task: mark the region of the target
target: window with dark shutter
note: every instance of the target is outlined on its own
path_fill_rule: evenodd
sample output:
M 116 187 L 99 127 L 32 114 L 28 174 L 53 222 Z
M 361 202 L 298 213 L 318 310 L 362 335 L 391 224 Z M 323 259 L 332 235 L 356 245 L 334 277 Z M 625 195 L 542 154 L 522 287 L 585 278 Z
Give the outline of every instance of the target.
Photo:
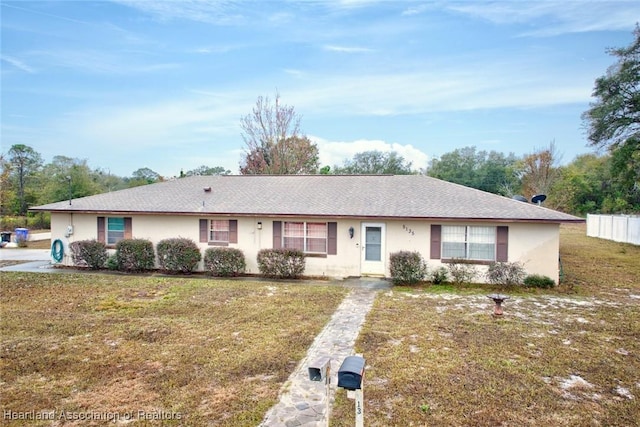
M 206 219 L 200 219 L 199 222 L 199 242 L 204 243 L 208 242 L 208 220 Z
M 127 239 L 131 239 L 133 235 L 132 234 L 132 218 L 130 217 L 125 217 L 124 220 L 124 238 Z
M 238 221 L 236 220 L 229 220 L 229 243 L 238 243 Z
M 430 259 L 441 259 L 441 225 L 431 224 L 431 231 L 430 254 Z
M 273 247 L 274 249 L 278 249 L 282 248 L 282 222 L 280 221 L 273 221 Z
M 214 246 L 227 246 L 231 243 L 238 243 L 238 220 L 214 219 L 199 219 L 199 241 Z
M 327 255 L 337 255 L 337 222 L 329 222 L 327 225 L 328 238 L 328 242 Z
M 97 217 L 97 240 L 102 243 L 105 243 L 105 233 L 106 229 L 105 224 L 105 217 Z
M 501 262 L 508 262 L 508 226 L 497 226 L 497 234 L 496 257 L 496 261 Z

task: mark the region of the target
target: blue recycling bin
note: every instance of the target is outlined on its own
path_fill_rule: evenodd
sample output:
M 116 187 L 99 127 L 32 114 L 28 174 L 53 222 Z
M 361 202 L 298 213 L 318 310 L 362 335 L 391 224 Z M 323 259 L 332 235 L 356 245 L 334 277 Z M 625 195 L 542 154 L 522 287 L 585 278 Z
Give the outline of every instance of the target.
M 28 231 L 30 231 L 26 228 L 16 228 L 15 231 L 15 238 L 16 242 L 22 242 L 20 241 L 26 242 L 28 239 Z

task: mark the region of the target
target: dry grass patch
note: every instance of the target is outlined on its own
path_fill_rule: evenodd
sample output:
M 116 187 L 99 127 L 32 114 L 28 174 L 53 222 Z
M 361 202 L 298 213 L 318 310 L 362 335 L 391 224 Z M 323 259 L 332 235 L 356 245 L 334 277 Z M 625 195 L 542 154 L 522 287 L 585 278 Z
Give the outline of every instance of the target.
M 598 295 L 603 294 L 614 298 L 618 295 L 640 294 L 640 246 L 617 242 L 586 236 L 586 227 L 583 223 L 574 225 L 562 225 L 561 230 L 561 257 L 565 275 L 565 288 L 572 288 L 581 295 Z
M 113 275 L 0 273 L 2 277 L 0 333 L 2 337 L 0 367 L 2 394 L 1 411 L 67 414 L 116 414 L 122 418 L 131 415 L 142 424 L 151 421 L 138 418 L 140 410 L 151 416 L 165 416 L 164 425 L 256 426 L 277 399 L 280 388 L 345 295 L 343 288 L 262 282 L 171 278 L 156 278 Z M 104 425 L 104 420 L 91 422 L 79 420 L 64 425 Z M 5 425 L 24 425 L 23 421 L 11 421 L 4 418 Z M 31 425 L 51 425 L 49 420 Z
M 356 343 L 356 351 L 363 354 L 367 361 L 365 389 L 365 418 L 367 426 L 638 426 L 640 418 L 640 256 L 640 248 L 585 237 L 583 227 L 562 227 L 561 248 L 568 283 L 555 290 L 509 292 L 512 297 L 504 303 L 505 316 L 493 317 L 493 302 L 485 296 L 494 289 L 470 286 L 459 290 L 449 287 L 396 288 L 379 296 Z M 344 391 L 338 390 L 332 416 L 332 426 L 353 426 L 354 402 L 347 399 Z

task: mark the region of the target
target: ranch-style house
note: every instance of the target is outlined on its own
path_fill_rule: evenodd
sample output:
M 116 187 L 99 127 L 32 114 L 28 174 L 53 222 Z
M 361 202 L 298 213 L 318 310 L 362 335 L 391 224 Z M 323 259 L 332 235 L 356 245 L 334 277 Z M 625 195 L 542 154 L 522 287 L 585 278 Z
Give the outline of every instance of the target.
M 30 211 L 51 212 L 52 241 L 62 240 L 64 250 L 63 265 L 72 265 L 68 244 L 76 240 L 98 239 L 112 249 L 121 238 L 141 238 L 150 240 L 154 245 L 166 238 L 182 237 L 192 239 L 204 250 L 209 247 L 222 246 L 239 248 L 245 253 L 247 273 L 258 274 L 257 255 L 262 248 L 297 248 L 307 253 L 305 275 L 334 277 L 389 276 L 389 258 L 392 253 L 403 250 L 420 252 L 431 269 L 461 259 L 477 265 L 481 273 L 493 261 L 522 262 L 528 274 L 547 275 L 557 282 L 559 278 L 559 228 L 561 223 L 583 222 L 583 219 L 539 206 L 421 175 L 281 175 L 232 176 L 195 176 L 33 207 Z

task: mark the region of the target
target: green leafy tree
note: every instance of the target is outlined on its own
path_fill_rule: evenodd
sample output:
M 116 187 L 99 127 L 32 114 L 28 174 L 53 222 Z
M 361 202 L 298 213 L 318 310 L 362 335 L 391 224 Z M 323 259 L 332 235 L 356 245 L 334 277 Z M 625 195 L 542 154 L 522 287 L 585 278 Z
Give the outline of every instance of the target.
M 138 169 L 132 173 L 132 178 L 128 179 L 128 183 L 129 187 L 133 187 L 137 186 L 146 185 L 162 181 L 162 177 L 156 172 L 149 168 L 145 167 Z
M 203 165 L 199 167 L 192 170 L 190 170 L 185 173 L 180 175 L 187 176 L 202 176 L 223 175 L 227 175 L 231 174 L 231 171 L 221 166 L 211 167 Z
M 241 134 L 246 146 L 246 150 L 240 164 L 240 174 L 316 174 L 319 168 L 319 152 L 316 144 L 312 143 L 300 130 L 300 117 L 293 107 L 281 103 L 277 93 L 273 104 L 268 97 L 259 97 L 251 113 L 242 118 L 240 124 L 242 130 Z
M 42 166 L 42 160 L 41 155 L 32 148 L 23 144 L 16 144 L 11 147 L 8 152 L 8 160 L 10 164 L 9 181 L 16 190 L 17 196 L 17 207 L 13 210 L 19 215 L 26 215 L 29 204 L 35 201 L 34 189 L 29 186 L 36 176 Z
M 439 158 L 432 159 L 427 174 L 436 178 L 497 194 L 511 196 L 519 191 L 520 183 L 517 172 L 518 160 L 513 153 L 507 155 L 494 151 L 489 152 L 476 150 L 475 146 L 459 148 L 444 154 Z
M 607 196 L 608 188 L 611 181 L 609 173 L 611 159 L 609 155 L 601 156 L 594 154 L 585 154 L 577 157 L 569 164 L 559 168 L 559 174 L 558 178 L 551 187 L 546 205 L 561 211 L 583 216 L 589 213 L 601 212 L 604 200 Z
M 0 155 L 0 164 L 1 168 L 0 181 L 0 216 L 12 215 L 13 211 L 11 207 L 16 205 L 16 194 L 11 184 L 10 180 L 11 164 L 4 155 Z
M 617 62 L 609 67 L 605 75 L 596 79 L 593 95 L 596 99 L 591 105 L 589 110 L 582 115 L 588 126 L 588 137 L 591 145 L 600 148 L 604 147 L 614 149 L 633 137 L 640 138 L 640 26 L 636 26 L 634 33 L 634 40 L 629 47 L 608 49 L 608 53 L 618 58 Z
M 127 183 L 123 177 L 118 176 L 111 173 L 109 169 L 105 170 L 100 168 L 94 170 L 92 174 L 93 175 L 93 179 L 98 185 L 99 189 L 99 193 L 109 192 L 127 188 L 128 187 Z
M 342 166 L 334 166 L 334 174 L 383 174 L 406 175 L 416 173 L 411 169 L 412 163 L 407 161 L 395 151 L 385 152 L 375 150 L 355 154 L 352 159 L 344 162 Z
M 636 212 L 640 211 L 640 138 L 631 137 L 611 152 L 611 166 L 610 170 L 611 178 L 611 190 L 606 199 L 604 205 L 605 209 L 612 212 Z
M 636 25 L 633 42 L 627 47 L 609 49 L 608 53 L 618 58 L 616 62 L 608 68 L 605 75 L 596 79 L 593 95 L 596 99 L 582 117 L 587 126 L 589 143 L 596 148 L 606 148 L 612 155 L 612 178 L 615 184 L 615 194 L 610 195 L 610 208 L 616 211 L 640 210 L 640 174 L 638 166 L 638 142 L 640 138 L 640 26 Z
M 96 175 L 89 167 L 86 160 L 61 156 L 55 156 L 51 162 L 43 167 L 39 175 L 40 189 L 39 203 L 47 203 L 87 196 L 100 193 L 102 190 L 101 186 L 96 182 Z

